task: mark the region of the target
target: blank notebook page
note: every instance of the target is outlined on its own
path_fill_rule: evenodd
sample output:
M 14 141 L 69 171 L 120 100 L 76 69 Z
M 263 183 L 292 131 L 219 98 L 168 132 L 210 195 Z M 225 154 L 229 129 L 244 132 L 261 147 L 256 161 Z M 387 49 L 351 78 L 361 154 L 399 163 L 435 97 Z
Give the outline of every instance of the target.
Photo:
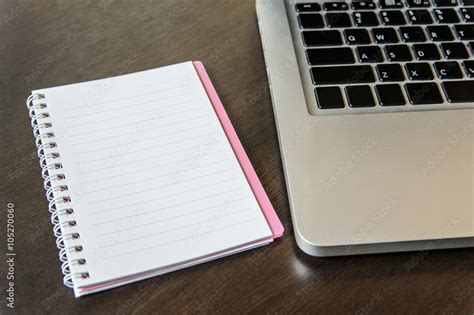
M 106 79 L 34 91 L 45 95 L 49 113 L 68 186 L 84 256 L 87 260 L 88 279 L 80 279 L 81 287 L 196 260 L 243 245 L 271 239 L 272 234 L 192 63 L 187 62 L 162 68 Z

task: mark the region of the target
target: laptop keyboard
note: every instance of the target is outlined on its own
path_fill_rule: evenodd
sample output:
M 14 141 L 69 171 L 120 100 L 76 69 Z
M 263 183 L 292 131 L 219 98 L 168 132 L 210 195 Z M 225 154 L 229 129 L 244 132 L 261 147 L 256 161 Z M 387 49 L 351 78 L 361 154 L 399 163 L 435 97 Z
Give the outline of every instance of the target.
M 474 0 L 389 0 L 374 2 L 367 1 L 298 3 L 294 7 L 298 31 L 301 35 L 301 48 L 304 52 L 304 67 L 308 69 L 311 91 L 310 95 L 315 99 L 315 109 L 320 112 L 355 111 L 364 107 L 366 112 L 372 109 L 379 111 L 389 107 L 391 111 L 403 110 L 473 108 L 474 96 L 474 62 L 472 58 L 474 50 Z

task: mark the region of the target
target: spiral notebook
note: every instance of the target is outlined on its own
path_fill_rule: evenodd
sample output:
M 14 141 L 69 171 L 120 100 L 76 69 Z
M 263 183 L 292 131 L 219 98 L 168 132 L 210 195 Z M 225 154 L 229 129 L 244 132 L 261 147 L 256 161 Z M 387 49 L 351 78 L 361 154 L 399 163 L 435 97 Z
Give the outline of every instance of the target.
M 201 62 L 186 62 L 156 69 L 99 80 L 32 91 L 27 101 L 38 151 L 57 244 L 66 286 L 73 288 L 76 297 L 100 291 L 204 262 L 269 243 L 283 234 L 283 228 L 250 163 Z

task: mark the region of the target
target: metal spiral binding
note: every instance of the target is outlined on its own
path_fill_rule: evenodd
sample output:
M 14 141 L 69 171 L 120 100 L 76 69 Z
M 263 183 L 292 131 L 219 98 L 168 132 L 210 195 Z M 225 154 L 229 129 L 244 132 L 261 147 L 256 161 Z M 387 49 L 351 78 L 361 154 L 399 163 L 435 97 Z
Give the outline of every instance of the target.
M 77 228 L 77 222 L 74 216 L 74 210 L 72 200 L 68 192 L 68 188 L 66 176 L 62 171 L 63 166 L 60 160 L 60 154 L 57 150 L 53 125 L 48 119 L 50 115 L 47 111 L 47 104 L 44 94 L 33 94 L 27 98 L 27 105 L 35 138 L 35 143 L 38 149 L 38 155 L 44 181 L 44 185 L 51 215 L 51 221 L 53 225 L 53 232 L 56 239 L 56 244 L 59 250 L 59 258 L 62 263 L 61 268 L 64 278 L 64 284 L 68 287 L 73 288 L 73 282 L 82 279 L 89 278 L 89 272 L 85 270 L 87 262 L 82 253 L 84 248 L 80 243 L 80 234 Z

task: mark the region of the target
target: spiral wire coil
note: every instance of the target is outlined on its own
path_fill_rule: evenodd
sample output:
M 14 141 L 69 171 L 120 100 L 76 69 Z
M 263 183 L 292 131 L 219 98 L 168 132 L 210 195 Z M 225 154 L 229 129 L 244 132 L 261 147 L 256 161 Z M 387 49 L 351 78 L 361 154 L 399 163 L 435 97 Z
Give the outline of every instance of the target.
M 59 250 L 59 258 L 62 263 L 61 268 L 64 277 L 63 281 L 65 286 L 73 288 L 74 284 L 73 281 L 89 278 L 89 272 L 85 270 L 86 260 L 83 256 L 83 247 L 80 243 L 80 234 L 77 227 L 77 221 L 75 220 L 72 199 L 69 193 L 66 176 L 63 172 L 63 168 L 57 146 L 56 137 L 54 132 L 53 125 L 48 119 L 50 115 L 47 110 L 48 106 L 46 102 L 45 95 L 37 93 L 29 96 L 26 103 L 28 108 L 38 153 L 44 185 L 51 215 L 51 221 L 53 225 L 53 232 L 56 239 L 56 244 Z

